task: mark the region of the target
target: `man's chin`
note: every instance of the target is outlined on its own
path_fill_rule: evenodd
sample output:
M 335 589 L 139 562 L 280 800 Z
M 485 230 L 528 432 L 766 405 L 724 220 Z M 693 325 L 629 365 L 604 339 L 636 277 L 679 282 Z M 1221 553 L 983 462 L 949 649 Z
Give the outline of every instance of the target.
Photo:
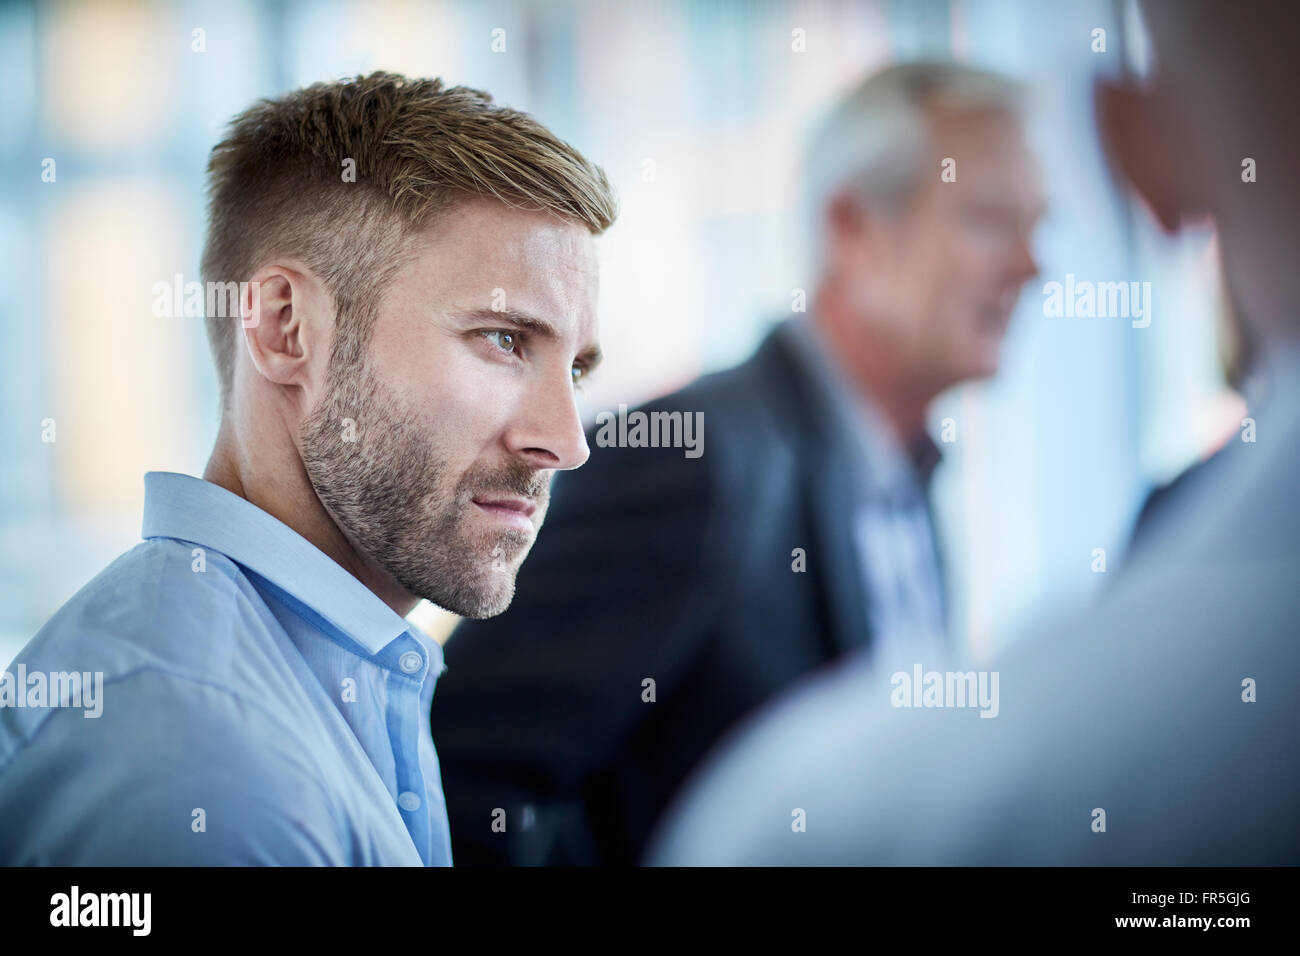
M 494 617 L 506 611 L 512 602 L 514 594 L 513 583 L 508 592 L 502 596 L 495 596 L 489 599 L 482 599 L 467 605 L 460 610 L 450 609 L 464 618 L 480 620 Z
M 493 617 L 505 611 L 513 600 L 517 573 L 531 547 L 531 537 L 513 533 L 479 537 L 442 532 L 439 545 L 430 544 L 421 549 L 409 550 L 401 568 L 388 567 L 409 592 L 420 596 L 439 607 L 465 618 L 482 619 Z M 410 553 L 425 555 L 420 560 L 411 560 Z
M 993 377 L 999 372 L 1002 347 L 1001 339 L 994 342 L 982 341 L 975 345 L 965 357 L 963 379 L 968 380 L 981 380 Z
M 459 581 L 450 590 L 445 586 L 426 589 L 439 592 L 426 595 L 426 599 L 444 609 L 465 618 L 476 619 L 487 619 L 503 613 L 512 602 L 515 592 L 515 571 L 495 568 L 484 572 L 472 581 Z

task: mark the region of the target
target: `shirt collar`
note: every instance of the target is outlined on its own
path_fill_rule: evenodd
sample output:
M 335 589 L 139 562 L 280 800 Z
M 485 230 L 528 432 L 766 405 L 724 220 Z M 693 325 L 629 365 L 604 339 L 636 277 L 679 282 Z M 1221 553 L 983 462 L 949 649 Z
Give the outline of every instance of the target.
M 941 451 L 924 429 L 908 447 L 904 447 L 894 430 L 874 403 L 850 382 L 810 317 L 804 315 L 790 321 L 795 341 L 839 420 L 841 429 L 851 436 L 859 452 L 858 457 L 865 478 L 876 491 L 888 494 L 903 494 L 918 487 L 924 492 L 942 456 Z
M 283 522 L 243 498 L 214 483 L 183 474 L 156 471 L 146 473 L 142 538 L 173 538 L 203 546 L 224 555 L 267 580 L 308 607 L 374 655 L 409 629 L 408 623 L 349 572 Z

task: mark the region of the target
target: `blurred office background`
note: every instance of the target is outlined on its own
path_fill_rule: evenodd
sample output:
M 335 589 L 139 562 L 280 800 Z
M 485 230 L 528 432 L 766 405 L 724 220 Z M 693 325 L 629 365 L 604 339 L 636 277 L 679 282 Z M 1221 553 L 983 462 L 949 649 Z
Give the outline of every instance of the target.
M 228 119 L 255 99 L 308 83 L 383 68 L 478 87 L 536 116 L 605 167 L 621 196 L 622 218 L 603 240 L 602 337 L 608 360 L 583 397 L 588 418 L 602 408 L 638 402 L 744 358 L 771 324 L 790 314 L 793 289 L 811 287 L 800 248 L 800 153 L 806 134 L 832 98 L 889 60 L 950 55 L 1020 77 L 1037 91 L 1031 138 L 1044 164 L 1051 213 L 1036 238 L 1042 275 L 1025 288 L 1006 346 L 1002 376 L 945 395 L 934 412 L 958 423 L 935 486 L 959 641 L 978 658 L 1003 643 L 1046 601 L 1083 599 L 1105 576 L 1093 572 L 1093 548 L 1104 548 L 1113 573 L 1144 491 L 1210 451 L 1240 420 L 1240 403 L 1224 388 L 1215 355 L 1221 305 L 1211 232 L 1172 244 L 1155 234 L 1109 174 L 1095 132 L 1090 84 L 1097 74 L 1144 69 L 1147 53 L 1137 12 L 1125 0 L 877 0 L 754 3 L 684 0 L 621 4 L 597 0 L 273 2 L 11 3 L 0 8 L 0 461 L 0 667 L 62 602 L 139 536 L 145 470 L 201 472 L 217 429 L 217 395 L 201 319 L 153 316 L 155 284 L 199 280 L 205 157 Z M 1153 282 L 1151 327 L 1135 330 L 1126 319 L 1045 319 L 1042 286 L 1069 273 L 1083 280 Z M 450 621 L 425 606 L 415 614 L 438 635 Z M 1106 52 L 1094 52 L 1096 29 L 1106 30 Z M 42 180 L 52 158 L 56 180 Z

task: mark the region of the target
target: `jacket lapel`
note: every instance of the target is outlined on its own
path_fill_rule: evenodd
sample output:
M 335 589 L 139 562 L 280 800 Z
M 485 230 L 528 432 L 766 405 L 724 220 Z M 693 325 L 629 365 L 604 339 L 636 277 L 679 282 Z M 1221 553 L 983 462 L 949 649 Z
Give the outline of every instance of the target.
M 805 509 L 813 539 L 808 550 L 808 573 L 817 575 L 828 632 L 822 635 L 829 658 L 869 643 L 867 598 L 858 550 L 854 541 L 850 503 L 854 500 L 852 463 L 848 448 L 829 426 L 834 419 L 820 389 L 788 338 L 792 331 L 783 324 L 770 333 L 756 357 L 761 377 L 772 385 L 768 395 L 786 397 L 778 414 L 795 439 L 802 465 L 800 494 L 804 497 Z

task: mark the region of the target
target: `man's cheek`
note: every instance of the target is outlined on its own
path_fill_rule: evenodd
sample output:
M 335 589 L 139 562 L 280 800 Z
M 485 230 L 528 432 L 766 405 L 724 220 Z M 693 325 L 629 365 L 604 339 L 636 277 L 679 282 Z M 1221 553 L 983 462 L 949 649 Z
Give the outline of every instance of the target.
M 495 431 L 494 422 L 502 398 L 500 386 L 488 379 L 474 378 L 443 394 L 437 406 L 433 427 L 455 446 L 469 448 Z M 449 447 L 448 452 L 455 450 Z

